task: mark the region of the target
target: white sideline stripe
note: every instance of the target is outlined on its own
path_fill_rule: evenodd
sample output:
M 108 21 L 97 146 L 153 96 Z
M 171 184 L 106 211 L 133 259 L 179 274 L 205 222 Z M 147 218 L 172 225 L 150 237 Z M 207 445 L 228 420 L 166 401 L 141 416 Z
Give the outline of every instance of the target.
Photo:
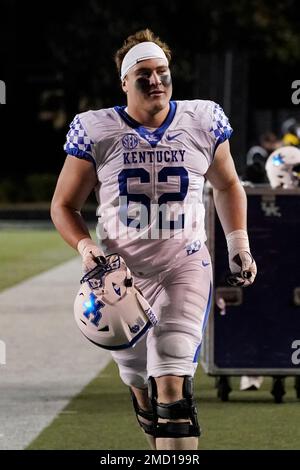
M 80 332 L 73 319 L 73 301 L 78 290 L 81 271 L 80 260 L 76 258 L 19 284 L 0 293 L 0 340 L 4 341 L 6 346 L 6 365 L 0 365 L 0 449 L 24 449 L 53 419 L 68 403 L 78 393 L 107 365 L 111 358 L 110 353 L 95 346 L 87 341 Z

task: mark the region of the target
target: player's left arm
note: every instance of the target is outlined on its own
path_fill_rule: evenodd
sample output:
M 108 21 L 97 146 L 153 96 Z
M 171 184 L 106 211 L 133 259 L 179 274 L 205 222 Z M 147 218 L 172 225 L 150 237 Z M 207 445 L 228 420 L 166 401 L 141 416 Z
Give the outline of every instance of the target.
M 244 190 L 239 180 L 231 154 L 228 139 L 217 147 L 214 159 L 205 176 L 212 186 L 215 205 L 221 223 L 226 237 L 229 255 L 229 264 L 232 275 L 229 280 L 230 284 L 247 286 L 253 282 L 256 275 L 256 265 L 250 251 L 249 242 L 247 232 L 247 198 Z
M 226 235 L 235 230 L 246 230 L 247 224 L 246 218 L 247 210 L 247 201 L 245 192 L 239 180 L 230 151 L 229 141 L 227 140 L 218 146 L 213 161 L 208 170 L 205 176 L 213 187 L 213 192 L 216 209 L 224 231 Z

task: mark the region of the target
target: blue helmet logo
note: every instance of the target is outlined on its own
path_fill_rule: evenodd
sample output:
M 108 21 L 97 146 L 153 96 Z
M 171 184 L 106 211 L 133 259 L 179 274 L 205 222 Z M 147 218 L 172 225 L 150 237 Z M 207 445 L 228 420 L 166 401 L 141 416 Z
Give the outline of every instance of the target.
M 273 156 L 272 161 L 273 165 L 275 166 L 279 166 L 283 164 L 284 164 L 284 160 L 282 156 L 279 154 L 277 154 Z

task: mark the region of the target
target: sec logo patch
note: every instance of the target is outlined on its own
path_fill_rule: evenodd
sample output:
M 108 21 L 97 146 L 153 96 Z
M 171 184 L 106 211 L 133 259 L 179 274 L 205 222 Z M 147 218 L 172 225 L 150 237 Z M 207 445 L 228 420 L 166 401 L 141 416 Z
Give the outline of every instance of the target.
M 122 144 L 125 149 L 129 149 L 130 150 L 136 148 L 139 142 L 138 138 L 136 135 L 132 134 L 126 134 L 122 139 Z

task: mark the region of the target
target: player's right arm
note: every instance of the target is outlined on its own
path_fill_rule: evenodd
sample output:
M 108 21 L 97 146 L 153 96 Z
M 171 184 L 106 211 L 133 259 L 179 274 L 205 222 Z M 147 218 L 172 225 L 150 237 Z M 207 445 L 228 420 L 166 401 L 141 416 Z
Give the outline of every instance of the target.
M 92 240 L 85 222 L 80 212 L 85 202 L 97 183 L 97 179 L 94 165 L 88 161 L 68 155 L 58 179 L 51 205 L 51 217 L 56 228 L 65 241 L 71 246 L 79 251 L 83 258 L 83 268 L 85 272 L 93 268 L 93 263 L 91 253 L 91 250 L 94 256 L 103 256 L 103 252 Z
M 89 231 L 83 218 L 80 212 L 89 195 L 97 183 L 97 179 L 94 167 L 92 163 L 82 159 L 77 158 L 73 156 L 67 156 L 65 162 L 58 179 L 51 205 L 51 216 L 54 224 L 58 231 L 67 243 L 76 249 L 79 241 L 84 238 L 90 237 Z

